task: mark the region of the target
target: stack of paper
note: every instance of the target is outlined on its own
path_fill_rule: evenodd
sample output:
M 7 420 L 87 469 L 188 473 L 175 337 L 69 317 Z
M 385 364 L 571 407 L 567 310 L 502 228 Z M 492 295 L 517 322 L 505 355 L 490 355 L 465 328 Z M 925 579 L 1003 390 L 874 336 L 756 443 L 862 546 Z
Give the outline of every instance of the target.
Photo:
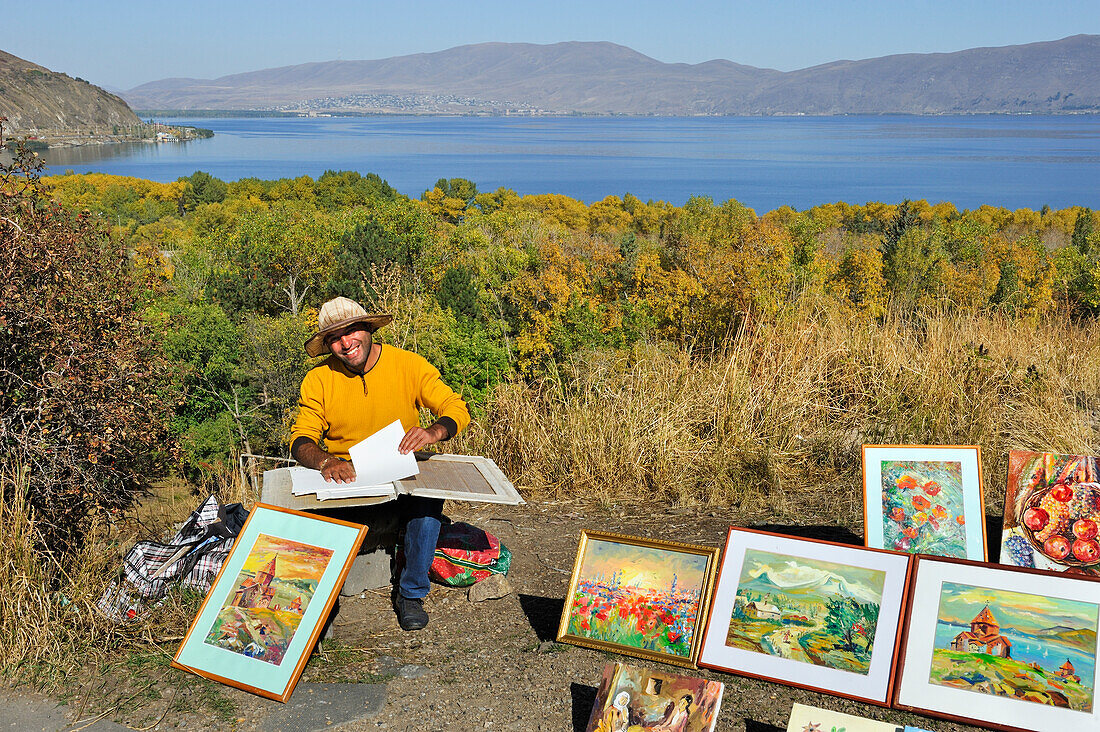
M 399 491 L 395 482 L 419 473 L 414 453 L 402 455 L 397 449 L 405 433 L 400 422 L 395 421 L 349 449 L 349 453 L 357 476 L 352 483 L 339 483 L 326 481 L 319 471 L 297 466 L 290 468 L 293 495 L 315 494 L 318 500 L 342 498 L 385 496 L 396 497 Z

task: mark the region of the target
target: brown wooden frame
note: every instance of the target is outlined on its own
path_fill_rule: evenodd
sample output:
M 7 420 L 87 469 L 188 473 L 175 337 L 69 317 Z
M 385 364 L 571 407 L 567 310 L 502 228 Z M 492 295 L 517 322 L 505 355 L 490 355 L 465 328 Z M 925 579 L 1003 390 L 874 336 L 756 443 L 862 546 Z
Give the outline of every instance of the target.
M 980 561 L 989 561 L 987 525 L 985 510 L 984 481 L 981 451 L 980 445 L 901 445 L 863 444 L 861 450 L 861 474 L 863 486 L 864 506 L 864 545 L 872 549 L 868 543 L 868 534 L 867 527 L 870 522 L 870 507 L 868 495 L 867 474 L 867 448 L 924 449 L 972 449 L 976 451 L 976 458 L 978 474 L 978 485 L 983 556 Z
M 722 584 L 722 574 L 726 567 L 726 559 L 731 547 L 731 540 L 736 532 L 743 534 L 776 537 L 796 542 L 836 547 L 857 552 L 869 552 L 903 558 L 905 562 L 904 577 L 901 582 L 901 595 L 898 599 L 898 623 L 894 630 L 894 642 L 891 651 L 885 692 L 882 698 L 845 693 L 824 687 L 728 667 L 700 660 L 698 664 L 700 668 L 705 668 L 768 681 L 811 691 L 818 692 L 888 708 L 893 694 L 897 667 L 895 663 L 903 628 L 903 622 L 909 594 L 913 563 L 911 555 L 901 552 L 866 547 L 819 539 L 813 539 L 766 531 L 731 526 L 728 532 L 711 604 L 711 609 L 703 634 L 703 645 L 699 655 L 704 651 L 714 617 L 717 596 Z
M 931 717 L 1008 732 L 1036 732 L 1032 729 L 1008 725 L 899 702 L 912 621 L 914 592 L 910 591 L 906 602 L 902 635 L 899 649 L 896 655 L 895 680 L 891 705 L 895 709 L 912 712 Z M 915 588 L 921 564 L 938 563 L 964 565 L 994 572 L 1033 575 L 1073 582 L 1078 580 L 1088 583 L 1100 583 L 1100 578 L 1086 575 L 1068 574 L 963 559 L 925 555 L 915 555 L 910 580 L 910 590 Z M 1097 695 L 1097 679 L 1094 679 L 1094 701 L 1093 718 L 1100 718 L 1100 699 Z M 1100 652 L 1098 652 L 1097 673 L 1100 678 Z M 982 695 L 991 700 L 1002 698 L 990 695 Z M 1063 726 L 1056 729 L 1072 729 Z M 1083 730 L 1087 727 L 1076 727 Z M 1017 592 L 1021 590 L 1007 590 Z
M 285 703 L 289 698 L 318 640 L 367 530 L 365 526 L 332 518 L 281 507 L 256 503 L 240 532 L 238 540 L 222 565 L 210 589 L 199 608 L 172 661 L 172 666 L 221 683 L 264 697 Z M 310 520 L 339 525 L 356 530 L 357 535 L 348 550 L 339 574 L 327 597 L 323 597 L 322 609 L 309 632 L 308 641 L 290 674 L 288 682 L 281 693 L 275 693 L 218 673 L 184 664 L 179 659 L 210 602 L 223 602 L 226 596 L 220 584 L 237 551 L 251 551 L 251 546 L 243 550 L 239 538 L 245 536 L 253 519 L 260 515 L 258 509 L 294 515 Z M 338 561 L 335 551 L 331 561 Z
M 707 617 L 712 596 L 719 549 L 714 547 L 595 531 L 582 531 L 560 622 L 556 640 L 606 652 L 623 654 L 695 669 L 701 646 L 700 627 Z M 700 600 L 695 622 L 689 657 L 683 657 L 606 641 L 567 634 L 572 605 L 586 548 L 589 540 L 593 540 L 708 557 L 700 588 Z

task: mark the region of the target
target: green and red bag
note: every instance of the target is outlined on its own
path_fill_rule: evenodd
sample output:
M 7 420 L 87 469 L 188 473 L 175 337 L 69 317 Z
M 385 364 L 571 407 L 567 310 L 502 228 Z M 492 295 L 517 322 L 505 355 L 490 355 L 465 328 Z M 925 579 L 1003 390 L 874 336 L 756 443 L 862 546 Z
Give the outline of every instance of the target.
M 507 575 L 513 555 L 495 536 L 479 528 L 463 522 L 454 522 L 441 527 L 434 558 L 429 571 L 430 580 L 453 587 L 468 587 L 494 573 Z

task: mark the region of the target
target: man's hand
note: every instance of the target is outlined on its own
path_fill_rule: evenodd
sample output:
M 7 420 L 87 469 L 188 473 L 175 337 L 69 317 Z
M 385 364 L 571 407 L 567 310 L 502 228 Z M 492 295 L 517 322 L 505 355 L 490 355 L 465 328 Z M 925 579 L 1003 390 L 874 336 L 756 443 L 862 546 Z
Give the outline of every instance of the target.
M 437 422 L 428 428 L 415 427 L 409 430 L 399 444 L 399 453 L 406 454 L 412 451 L 418 450 L 446 439 L 447 435 L 447 428 Z
M 351 483 L 355 478 L 354 466 L 349 462 L 332 455 L 321 449 L 317 444 L 307 437 L 298 437 L 294 442 L 291 449 L 292 456 L 304 467 L 319 470 L 326 481 L 341 483 Z
M 326 481 L 340 483 L 350 483 L 354 481 L 356 474 L 352 463 L 341 459 L 333 457 L 326 462 L 320 471 Z

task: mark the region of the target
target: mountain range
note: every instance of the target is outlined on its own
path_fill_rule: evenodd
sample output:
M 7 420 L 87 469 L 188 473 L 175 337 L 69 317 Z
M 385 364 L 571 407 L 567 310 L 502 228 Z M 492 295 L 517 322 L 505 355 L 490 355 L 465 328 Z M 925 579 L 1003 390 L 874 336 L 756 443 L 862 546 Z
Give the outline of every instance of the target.
M 375 60 L 318 62 L 240 73 L 213 79 L 172 78 L 143 84 L 120 94 L 133 108 L 145 110 L 285 110 L 321 112 L 631 114 L 642 115 L 752 115 L 918 113 L 1056 113 L 1100 111 L 1100 35 L 1078 35 L 1055 41 L 931 54 L 903 54 L 856 61 L 842 60 L 786 73 L 717 59 L 697 64 L 665 63 L 610 42 L 567 42 L 545 45 L 518 43 L 482 43 L 440 51 Z

